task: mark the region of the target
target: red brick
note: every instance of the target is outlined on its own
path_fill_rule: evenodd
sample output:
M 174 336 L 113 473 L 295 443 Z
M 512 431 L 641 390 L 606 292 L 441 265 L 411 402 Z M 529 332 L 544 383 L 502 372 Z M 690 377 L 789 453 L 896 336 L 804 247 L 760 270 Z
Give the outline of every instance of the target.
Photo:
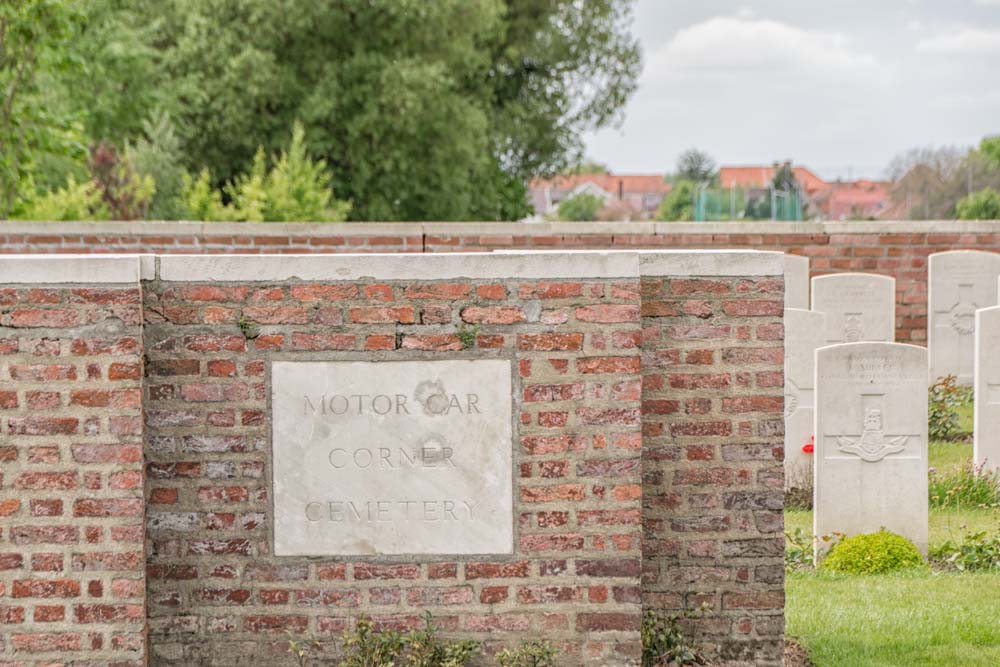
M 471 323 L 498 324 L 512 324 L 526 321 L 526 316 L 520 307 L 512 306 L 471 306 L 461 310 L 461 317 L 463 321 Z
M 577 308 L 575 312 L 576 317 L 580 322 L 613 323 L 638 322 L 640 318 L 639 305 L 620 305 L 602 304 Z
M 583 333 L 549 333 L 547 334 L 519 334 L 517 340 L 518 348 L 522 350 L 547 351 L 569 351 L 582 349 L 583 343 Z
M 468 297 L 471 291 L 471 285 L 463 283 L 428 283 L 424 284 L 411 285 L 404 290 L 404 297 L 408 299 L 427 299 L 450 300 L 462 299 Z
M 328 301 L 341 300 L 355 298 L 358 294 L 358 289 L 356 285 L 350 284 L 334 284 L 328 285 L 312 284 L 306 285 L 295 285 L 290 288 L 289 293 L 292 298 L 303 301 Z
M 79 581 L 67 579 L 30 579 L 26 580 L 15 580 L 12 585 L 11 594 L 13 598 L 74 598 L 80 596 L 81 588 Z
M 365 307 L 351 308 L 349 312 L 351 322 L 358 323 L 394 323 L 411 324 L 415 323 L 415 312 L 412 306 L 386 307 L 373 307 Z

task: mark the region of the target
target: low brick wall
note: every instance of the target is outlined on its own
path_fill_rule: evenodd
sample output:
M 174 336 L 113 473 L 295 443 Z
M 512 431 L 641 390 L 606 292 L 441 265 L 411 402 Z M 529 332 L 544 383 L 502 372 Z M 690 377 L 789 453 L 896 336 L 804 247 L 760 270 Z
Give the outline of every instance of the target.
M 488 653 L 530 637 L 547 638 L 559 647 L 563 665 L 637 665 L 641 610 L 707 611 L 687 629 L 723 665 L 779 665 L 783 632 L 782 503 L 782 285 L 780 254 L 711 252 L 458 256 L 219 258 L 18 259 L 1 262 L 0 372 L 12 382 L 0 394 L 0 454 L 5 457 L 0 493 L 0 661 L 151 664 L 290 664 L 286 633 L 315 636 L 331 657 L 343 629 L 363 614 L 390 628 L 412 629 L 429 610 L 447 635 L 480 639 Z M 272 555 L 270 363 L 279 360 L 422 360 L 496 359 L 509 361 L 514 372 L 514 541 L 511 555 L 487 557 L 297 557 Z M 85 280 L 132 266 L 132 285 L 88 285 Z
M 0 222 L 0 253 L 196 253 L 289 253 L 446 252 L 503 249 L 607 249 L 611 248 L 740 249 L 773 250 L 810 257 L 813 275 L 835 272 L 873 272 L 897 278 L 896 341 L 920 344 L 926 343 L 927 257 L 930 253 L 959 249 L 1000 251 L 1000 222 L 918 221 L 890 221 L 882 222 L 790 223 L 370 223 L 328 224 L 292 223 L 46 223 Z

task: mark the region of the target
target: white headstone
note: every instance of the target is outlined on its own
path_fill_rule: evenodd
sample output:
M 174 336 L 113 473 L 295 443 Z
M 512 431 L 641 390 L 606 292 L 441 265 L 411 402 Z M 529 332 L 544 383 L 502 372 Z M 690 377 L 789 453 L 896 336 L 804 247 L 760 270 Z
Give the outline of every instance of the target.
M 785 489 L 812 489 L 813 454 L 802 449 L 812 440 L 814 423 L 814 351 L 824 345 L 825 317 L 822 313 L 806 310 L 786 308 L 784 312 L 785 356 L 784 372 L 785 376 L 785 428 L 784 451 Z
M 512 390 L 509 360 L 446 360 L 438 361 L 272 362 L 274 552 L 276 556 L 446 554 L 505 554 L 513 551 L 512 480 Z
M 973 458 L 975 464 L 989 470 L 1000 470 L 1000 306 L 977 310 L 975 314 L 974 375 L 974 435 Z
M 783 258 L 784 268 L 785 308 L 809 309 L 809 261 L 807 257 L 785 254 Z
M 827 344 L 868 341 L 877 342 L 893 342 L 895 338 L 895 279 L 887 276 L 863 273 L 845 273 L 819 276 L 812 278 L 811 305 L 812 310 L 826 314 Z
M 928 345 L 930 357 L 930 383 L 947 375 L 956 375 L 960 384 L 971 385 L 973 380 L 973 338 L 976 310 L 997 305 L 997 284 L 1000 273 L 1000 254 L 980 251 L 962 250 L 931 254 L 928 261 Z
M 911 540 L 926 555 L 928 530 L 928 488 L 927 353 L 925 348 L 902 344 L 865 342 L 822 347 L 816 351 L 816 384 L 814 490 L 814 534 L 820 536 L 837 532 L 849 535 L 874 532 L 884 527 Z M 817 539 L 817 552 L 824 549 L 824 542 Z

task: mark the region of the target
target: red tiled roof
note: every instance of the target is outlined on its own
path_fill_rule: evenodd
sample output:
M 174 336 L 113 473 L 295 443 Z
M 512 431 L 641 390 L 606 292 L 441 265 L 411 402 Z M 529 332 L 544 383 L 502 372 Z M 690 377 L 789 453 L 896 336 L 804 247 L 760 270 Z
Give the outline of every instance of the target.
M 826 188 L 815 193 L 813 200 L 824 217 L 832 220 L 875 217 L 882 213 L 891 205 L 891 182 L 863 180 L 830 183 Z
M 671 187 L 664 179 L 663 174 L 575 174 L 573 175 L 561 175 L 548 179 L 535 179 L 530 184 L 531 189 L 552 188 L 563 190 L 572 190 L 583 183 L 591 183 L 613 195 L 619 193 L 619 183 L 623 186 L 624 193 L 660 193 L 664 194 L 670 191 Z
M 739 188 L 760 187 L 767 185 L 773 178 L 775 170 L 774 166 L 752 165 L 750 166 L 726 166 L 720 167 L 719 172 L 720 185 L 724 188 L 741 187 Z M 807 193 L 812 193 L 829 185 L 808 169 L 801 166 L 794 166 L 792 169 L 798 181 Z

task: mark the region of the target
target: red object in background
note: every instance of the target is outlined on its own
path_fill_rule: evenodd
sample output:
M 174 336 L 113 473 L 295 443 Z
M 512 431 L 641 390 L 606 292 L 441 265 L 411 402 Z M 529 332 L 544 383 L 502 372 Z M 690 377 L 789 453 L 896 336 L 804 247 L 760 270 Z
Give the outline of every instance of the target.
M 802 451 L 807 454 L 812 454 L 814 451 L 814 444 L 815 436 L 811 436 L 810 441 L 802 446 Z

